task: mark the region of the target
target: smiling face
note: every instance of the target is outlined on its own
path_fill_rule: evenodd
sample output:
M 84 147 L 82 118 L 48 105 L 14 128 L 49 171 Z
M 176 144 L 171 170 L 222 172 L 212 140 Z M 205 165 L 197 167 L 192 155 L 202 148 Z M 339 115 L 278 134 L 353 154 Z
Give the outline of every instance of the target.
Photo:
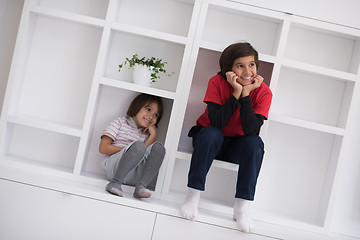
M 139 111 L 134 117 L 133 115 L 133 119 L 136 124 L 138 128 L 142 128 L 140 127 L 146 128 L 152 125 L 155 125 L 159 116 L 158 108 L 158 104 L 156 102 L 152 102 L 142 107 Z
M 257 69 L 255 61 L 254 56 L 248 56 L 244 57 L 238 58 L 233 62 L 232 71 L 239 77 L 237 81 L 237 82 L 243 86 L 246 86 L 252 83 L 255 76 L 256 78 L 257 74 Z

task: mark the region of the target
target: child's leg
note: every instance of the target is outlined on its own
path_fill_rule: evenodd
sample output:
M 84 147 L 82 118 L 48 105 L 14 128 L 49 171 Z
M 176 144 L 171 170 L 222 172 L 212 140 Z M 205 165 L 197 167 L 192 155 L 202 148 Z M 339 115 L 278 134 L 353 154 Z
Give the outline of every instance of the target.
M 151 150 L 149 155 L 147 158 L 143 172 L 139 183 L 135 186 L 134 197 L 139 198 L 146 198 L 151 196 L 150 192 L 146 187 L 152 180 L 155 177 L 158 172 L 164 158 L 165 154 L 165 150 L 164 146 L 160 143 L 156 142 L 151 146 Z
M 146 150 L 147 146 L 142 142 L 136 141 L 138 142 L 135 142 L 128 148 L 126 152 L 124 152 L 118 165 L 112 180 L 110 182 L 106 187 L 106 190 L 111 193 L 119 196 L 123 196 L 121 185 L 123 182 L 126 175 L 133 169 L 137 166 L 142 159 Z
M 189 189 L 185 201 L 181 207 L 180 212 L 183 217 L 190 220 L 195 220 L 197 216 L 198 212 L 198 205 L 200 197 L 200 191 L 203 191 L 205 187 L 206 176 L 215 157 L 221 148 L 223 141 L 223 136 L 221 131 L 217 128 L 209 126 L 211 127 L 204 127 L 198 132 L 193 136 L 193 142 L 194 150 L 192 156 L 188 178 L 188 185 Z
M 244 232 L 249 232 L 251 219 L 250 216 L 250 204 L 254 199 L 256 185 L 262 162 L 264 151 L 264 145 L 260 137 L 256 135 L 246 136 L 238 138 L 234 138 L 229 141 L 225 140 L 223 152 L 226 160 L 239 164 L 238 176 L 237 181 L 234 209 L 234 218 L 236 221 L 239 229 Z

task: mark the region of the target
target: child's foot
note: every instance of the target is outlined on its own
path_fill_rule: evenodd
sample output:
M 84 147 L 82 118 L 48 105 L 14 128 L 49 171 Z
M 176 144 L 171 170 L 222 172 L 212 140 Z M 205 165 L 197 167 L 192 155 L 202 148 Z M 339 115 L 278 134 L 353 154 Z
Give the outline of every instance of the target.
M 251 223 L 250 212 L 250 202 L 251 201 L 239 198 L 238 198 L 235 199 L 234 208 L 234 213 L 233 217 L 236 222 L 237 222 L 237 226 L 239 230 L 245 233 L 249 233 L 251 229 L 250 228 Z
M 197 218 L 198 212 L 198 205 L 200 198 L 200 190 L 189 188 L 186 198 L 180 209 L 180 214 L 185 218 L 189 220 L 193 221 Z
M 120 197 L 123 197 L 123 192 L 121 186 L 122 185 L 116 182 L 112 182 L 112 181 L 108 183 L 106 187 L 106 191 L 107 191 L 112 194 L 116 195 Z
M 136 187 L 134 192 L 133 195 L 136 198 L 147 198 L 151 196 L 151 192 L 142 185 L 140 185 Z

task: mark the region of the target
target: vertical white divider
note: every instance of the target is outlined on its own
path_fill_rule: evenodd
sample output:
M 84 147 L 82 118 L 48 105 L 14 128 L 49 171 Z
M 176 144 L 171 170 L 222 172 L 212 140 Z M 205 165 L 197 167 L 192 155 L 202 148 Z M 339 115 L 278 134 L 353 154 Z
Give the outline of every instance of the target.
M 84 162 L 85 152 L 87 149 L 87 145 L 89 138 L 90 130 L 91 126 L 96 105 L 97 96 L 100 82 L 102 76 L 101 72 L 104 67 L 105 58 L 106 54 L 106 50 L 108 45 L 111 31 L 111 24 L 113 20 L 114 13 L 114 9 L 116 9 L 116 0 L 110 0 L 104 26 L 100 45 L 92 84 L 88 103 L 83 125 L 82 134 L 80 140 L 75 164 L 73 173 L 78 176 L 80 175 L 83 167 Z
M 275 94 L 276 96 L 276 91 L 279 79 L 281 69 L 284 57 L 285 52 L 286 44 L 288 38 L 291 22 L 290 24 L 291 15 L 283 15 L 285 16 L 280 32 L 279 30 L 278 45 L 277 52 L 276 52 L 273 70 L 270 84 L 270 88 L 273 94 L 273 98 Z M 261 137 L 264 141 L 265 143 L 267 137 L 269 121 L 265 121 L 265 122 L 261 129 L 260 134 Z M 270 106 L 269 115 L 269 120 L 271 117 L 271 108 Z
M 27 29 L 29 25 L 29 20 L 30 14 L 29 10 L 31 1 L 25 0 L 21 16 L 21 20 L 19 26 L 18 33 L 14 50 L 11 66 L 12 66 L 10 70 L 3 104 L 0 121 L 0 156 L 3 156 L 7 147 L 6 140 L 5 142 L 7 116 L 9 115 L 10 107 L 12 97 L 13 99 L 13 94 L 20 89 L 21 85 L 17 79 L 16 79 L 19 74 L 21 66 L 22 59 L 24 58 L 23 51 L 26 47 L 28 43 L 26 41 Z
M 354 121 L 356 113 L 359 109 L 360 84 L 360 65 L 358 62 L 358 67 L 357 76 L 354 87 L 348 115 L 345 130 L 345 134 L 344 134 L 340 149 L 339 157 L 338 157 L 334 176 L 333 181 L 333 185 L 331 189 L 329 202 L 324 222 L 324 229 L 330 229 L 331 219 L 333 215 L 336 197 L 339 188 L 344 186 L 340 186 L 341 179 L 341 175 L 344 171 L 343 170 L 346 164 L 346 160 L 349 158 L 348 153 L 350 151 L 349 146 L 352 139 L 349 137 L 351 132 L 355 129 L 355 124 L 359 124 Z M 356 42 L 359 43 L 359 40 Z M 357 50 L 360 48 L 356 48 Z
M 176 102 L 177 114 L 172 118 L 177 120 L 176 121 L 172 138 L 174 139 L 170 148 L 169 155 L 169 159 L 166 170 L 166 173 L 163 186 L 162 187 L 162 198 L 165 199 L 167 194 L 169 194 L 172 178 L 174 165 L 176 160 L 176 156 L 180 138 L 183 123 L 190 90 L 195 67 L 198 53 L 200 46 L 202 34 L 206 18 L 208 6 L 208 2 L 206 1 L 201 2 L 197 1 L 195 5 L 193 14 L 194 16 L 198 15 L 198 21 L 193 23 L 191 31 L 192 35 L 193 42 L 187 70 L 183 85 L 180 89 L 178 85 L 178 90 L 176 94 L 179 97 L 176 97 L 177 101 Z
M 198 16 L 201 10 L 201 0 L 197 0 L 195 1 L 190 24 L 182 62 L 181 70 L 178 81 L 169 124 L 166 139 L 165 147 L 167 151 L 163 164 L 159 171 L 158 178 L 155 190 L 156 193 L 162 193 L 165 191 L 168 192 L 168 188 L 171 181 L 172 171 L 168 169 L 172 169 L 175 159 L 174 151 L 176 153 L 179 138 L 179 134 L 181 130 L 181 125 L 179 126 L 178 122 L 178 118 L 184 116 L 184 110 L 186 107 L 187 97 L 188 93 L 184 92 L 184 89 L 190 88 L 191 84 L 190 84 L 192 77 L 188 76 L 189 68 L 191 68 L 195 65 L 193 59 L 197 57 L 193 53 L 193 49 L 194 39 L 196 35 L 197 31 L 198 21 Z M 162 197 L 160 194 L 160 198 Z

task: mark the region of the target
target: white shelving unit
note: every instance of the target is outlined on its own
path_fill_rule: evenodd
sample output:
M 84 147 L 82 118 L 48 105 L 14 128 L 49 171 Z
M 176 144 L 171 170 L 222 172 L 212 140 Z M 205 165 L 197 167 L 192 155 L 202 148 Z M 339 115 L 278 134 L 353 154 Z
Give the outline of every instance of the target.
M 187 137 L 188 131 L 206 107 L 202 101 L 206 90 L 208 80 L 219 71 L 218 62 L 221 51 L 228 45 L 234 42 L 244 40 L 253 44 L 259 52 L 261 63 L 259 69 L 272 90 L 274 95 L 269 119 L 262 128 L 261 135 L 265 143 L 266 154 L 258 184 L 254 210 L 256 219 L 320 232 L 327 231 L 331 217 L 332 202 L 335 194 L 333 190 L 337 179 L 337 167 L 345 157 L 342 147 L 346 143 L 347 129 L 351 121 L 351 116 L 356 108 L 352 97 L 359 95 L 359 31 L 330 24 L 225 1 L 205 1 L 202 6 L 193 52 L 197 60 L 190 70 L 188 77 L 193 79 L 191 84 L 185 92 L 189 95 L 187 105 L 179 111 L 185 115 L 177 124 L 183 128 L 177 130 L 173 147 L 170 154 L 167 177 L 164 184 L 163 195 L 165 199 L 181 202 L 187 190 L 186 185 L 192 150 L 191 139 Z M 206 188 L 199 206 L 205 210 L 218 210 L 231 216 L 236 180 L 237 166 L 219 161 L 215 161 L 208 175 Z
M 219 72 L 218 59 L 222 50 L 231 43 L 244 40 L 249 42 L 259 51 L 261 63 L 259 70 L 272 90 L 274 96 L 269 118 L 263 127 L 260 134 L 265 143 L 266 152 L 259 180 L 254 208 L 256 220 L 321 232 L 328 231 L 338 176 L 338 169 L 347 156 L 343 149 L 347 142 L 348 129 L 355 110 L 354 97 L 359 95 L 360 34 L 359 30 L 294 16 L 224 0 L 170 0 L 162 1 L 88 0 L 74 1 L 26 0 L 23 11 L 0 123 L 0 168 L 14 168 L 16 173 L 27 172 L 64 178 L 69 181 L 105 186 L 106 180 L 100 165 L 102 157 L 97 150 L 103 128 L 115 117 L 125 114 L 129 103 L 136 94 L 143 92 L 163 97 L 165 113 L 159 127 L 158 141 L 164 142 L 167 152 L 154 187 L 154 199 L 175 204 L 182 202 L 186 192 L 187 176 L 192 151 L 191 140 L 186 134 L 205 108 L 203 98 L 209 78 Z M 200 203 L 200 211 L 224 214 L 231 221 L 237 166 L 215 160 L 208 177 L 206 189 Z M 170 77 L 162 76 L 151 88 L 132 84 L 132 71 L 127 69 L 118 72 L 118 64 L 135 53 L 144 56 L 154 56 L 165 59 Z M 219 219 L 219 226 L 225 222 Z

